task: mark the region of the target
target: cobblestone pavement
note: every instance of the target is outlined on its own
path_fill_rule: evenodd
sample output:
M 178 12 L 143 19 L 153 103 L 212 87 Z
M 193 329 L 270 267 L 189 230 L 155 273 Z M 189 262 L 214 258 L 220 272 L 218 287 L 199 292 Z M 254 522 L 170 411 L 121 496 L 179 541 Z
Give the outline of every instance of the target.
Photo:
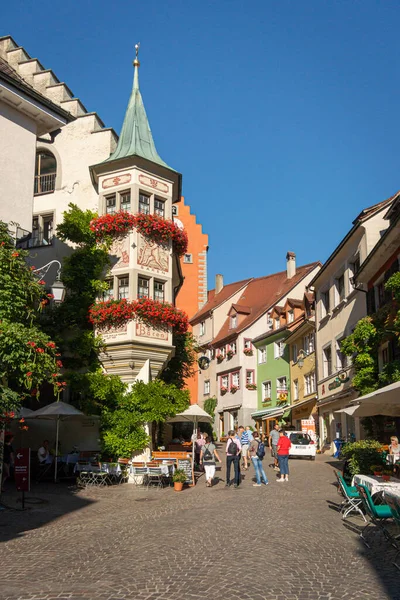
M 360 543 L 357 533 L 343 524 L 334 506 L 341 501 L 334 486 L 333 459 L 319 456 L 315 462 L 296 460 L 290 461 L 291 477 L 290 483 L 276 484 L 273 469 L 267 469 L 271 484 L 258 488 L 252 486 L 253 470 L 247 471 L 240 489 L 226 488 L 221 481 L 212 489 L 206 488 L 203 476 L 197 486 L 178 494 L 171 489 L 142 491 L 128 485 L 78 491 L 63 485 L 37 487 L 30 495 L 48 502 L 32 504 L 27 512 L 1 511 L 0 516 L 0 600 L 173 600 L 193 600 L 203 598 L 243 600 L 362 600 L 400 599 L 399 573 L 392 565 L 394 551 L 377 535 L 371 551 Z M 2 501 L 12 504 L 16 497 L 6 493 Z M 352 527 L 359 527 L 363 521 L 355 517 Z

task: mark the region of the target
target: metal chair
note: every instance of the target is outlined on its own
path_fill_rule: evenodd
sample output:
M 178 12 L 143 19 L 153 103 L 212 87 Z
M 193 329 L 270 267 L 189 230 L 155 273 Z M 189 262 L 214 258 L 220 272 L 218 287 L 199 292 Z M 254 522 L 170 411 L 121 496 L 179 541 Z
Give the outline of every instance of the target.
M 161 467 L 156 464 L 147 463 L 147 489 L 154 482 L 159 490 L 164 487 L 164 476 Z
M 119 458 L 118 461 L 118 465 L 120 469 L 120 472 L 118 476 L 118 481 L 116 481 L 120 484 L 127 482 L 129 479 L 129 475 L 130 463 L 129 459 L 123 458 Z
M 143 463 L 132 463 L 131 468 L 131 473 L 133 480 L 134 484 L 138 487 L 145 487 L 147 483 L 148 467 Z
M 383 533 L 386 539 L 392 543 L 392 537 L 384 525 L 384 522 L 389 519 L 393 519 L 392 513 L 390 507 L 386 504 L 376 505 L 372 499 L 371 495 L 367 487 L 356 483 L 356 488 L 359 493 L 362 503 L 366 513 L 370 519 L 366 527 L 365 526 L 360 534 L 360 536 L 368 548 L 371 548 L 365 537 L 365 532 L 372 523 Z
M 362 501 L 356 487 L 348 485 L 345 481 L 342 474 L 338 471 L 334 471 L 338 481 L 339 489 L 344 497 L 341 510 L 342 515 L 342 519 L 346 519 L 348 515 L 352 512 L 358 512 L 362 517 L 365 522 L 367 521 L 363 512 L 361 509 Z
M 400 531 L 400 499 L 396 496 L 386 493 L 385 495 L 385 499 L 391 511 L 393 519 L 396 524 L 399 531 Z M 400 543 L 399 541 L 400 535 L 398 535 L 393 537 L 393 546 L 396 548 L 397 552 L 394 559 L 393 564 L 396 568 L 400 570 L 400 564 L 396 561 L 400 554 Z

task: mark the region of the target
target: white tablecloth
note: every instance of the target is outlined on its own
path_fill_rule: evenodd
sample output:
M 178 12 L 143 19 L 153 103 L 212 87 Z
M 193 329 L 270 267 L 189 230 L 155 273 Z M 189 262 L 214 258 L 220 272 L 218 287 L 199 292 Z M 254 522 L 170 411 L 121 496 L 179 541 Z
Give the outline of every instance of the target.
M 385 492 L 385 490 L 400 494 L 400 481 L 392 477 L 389 481 L 384 481 L 382 477 L 362 475 L 363 474 L 358 474 L 353 477 L 352 483 L 353 487 L 356 483 L 363 485 L 365 485 L 370 492 L 372 496 L 380 492 Z
M 98 466 L 90 464 L 83 464 L 77 463 L 74 468 L 74 473 L 83 471 L 90 472 L 106 472 L 109 474 L 121 474 L 121 469 L 119 464 L 105 463 L 101 463 L 101 468 Z

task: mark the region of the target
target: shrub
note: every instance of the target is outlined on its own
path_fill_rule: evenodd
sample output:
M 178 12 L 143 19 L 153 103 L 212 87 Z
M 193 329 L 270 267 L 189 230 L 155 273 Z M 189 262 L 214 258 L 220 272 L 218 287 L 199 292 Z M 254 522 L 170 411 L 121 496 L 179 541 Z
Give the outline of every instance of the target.
M 384 465 L 384 460 L 382 454 L 381 444 L 377 441 L 373 440 L 364 440 L 348 444 L 343 447 L 342 452 L 343 457 L 348 460 L 348 467 L 351 475 L 360 474 L 364 474 L 369 475 L 371 472 L 371 466 Z
M 173 475 L 173 482 L 180 483 L 185 483 L 186 481 L 186 475 L 185 471 L 181 469 L 176 469 Z

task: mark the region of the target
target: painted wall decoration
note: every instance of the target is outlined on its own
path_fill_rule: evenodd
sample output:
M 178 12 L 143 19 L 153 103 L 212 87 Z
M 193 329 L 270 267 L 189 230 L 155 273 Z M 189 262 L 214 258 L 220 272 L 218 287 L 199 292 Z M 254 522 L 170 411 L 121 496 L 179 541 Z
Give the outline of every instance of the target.
M 167 273 L 169 269 L 169 250 L 167 246 L 158 244 L 148 239 L 146 239 L 139 235 L 137 264 L 148 270 L 153 270 L 162 273 Z
M 131 179 L 131 174 L 127 173 L 121 175 L 109 178 L 103 180 L 102 184 L 102 188 L 105 189 L 116 186 L 125 184 L 130 183 Z
M 128 325 L 126 324 L 125 324 L 120 327 L 114 327 L 110 328 L 107 332 L 102 333 L 102 335 L 107 342 L 109 342 L 124 336 L 127 334 Z
M 110 253 L 113 258 L 117 257 L 118 258 L 117 262 L 113 265 L 112 270 L 122 268 L 129 267 L 129 236 L 122 239 L 115 239 L 110 249 Z
M 139 174 L 139 182 L 144 185 L 148 186 L 161 192 L 167 194 L 169 191 L 169 185 L 156 179 L 144 174 Z
M 168 332 L 166 331 L 158 330 L 151 327 L 142 323 L 136 322 L 136 335 L 140 337 L 144 337 L 168 341 Z

